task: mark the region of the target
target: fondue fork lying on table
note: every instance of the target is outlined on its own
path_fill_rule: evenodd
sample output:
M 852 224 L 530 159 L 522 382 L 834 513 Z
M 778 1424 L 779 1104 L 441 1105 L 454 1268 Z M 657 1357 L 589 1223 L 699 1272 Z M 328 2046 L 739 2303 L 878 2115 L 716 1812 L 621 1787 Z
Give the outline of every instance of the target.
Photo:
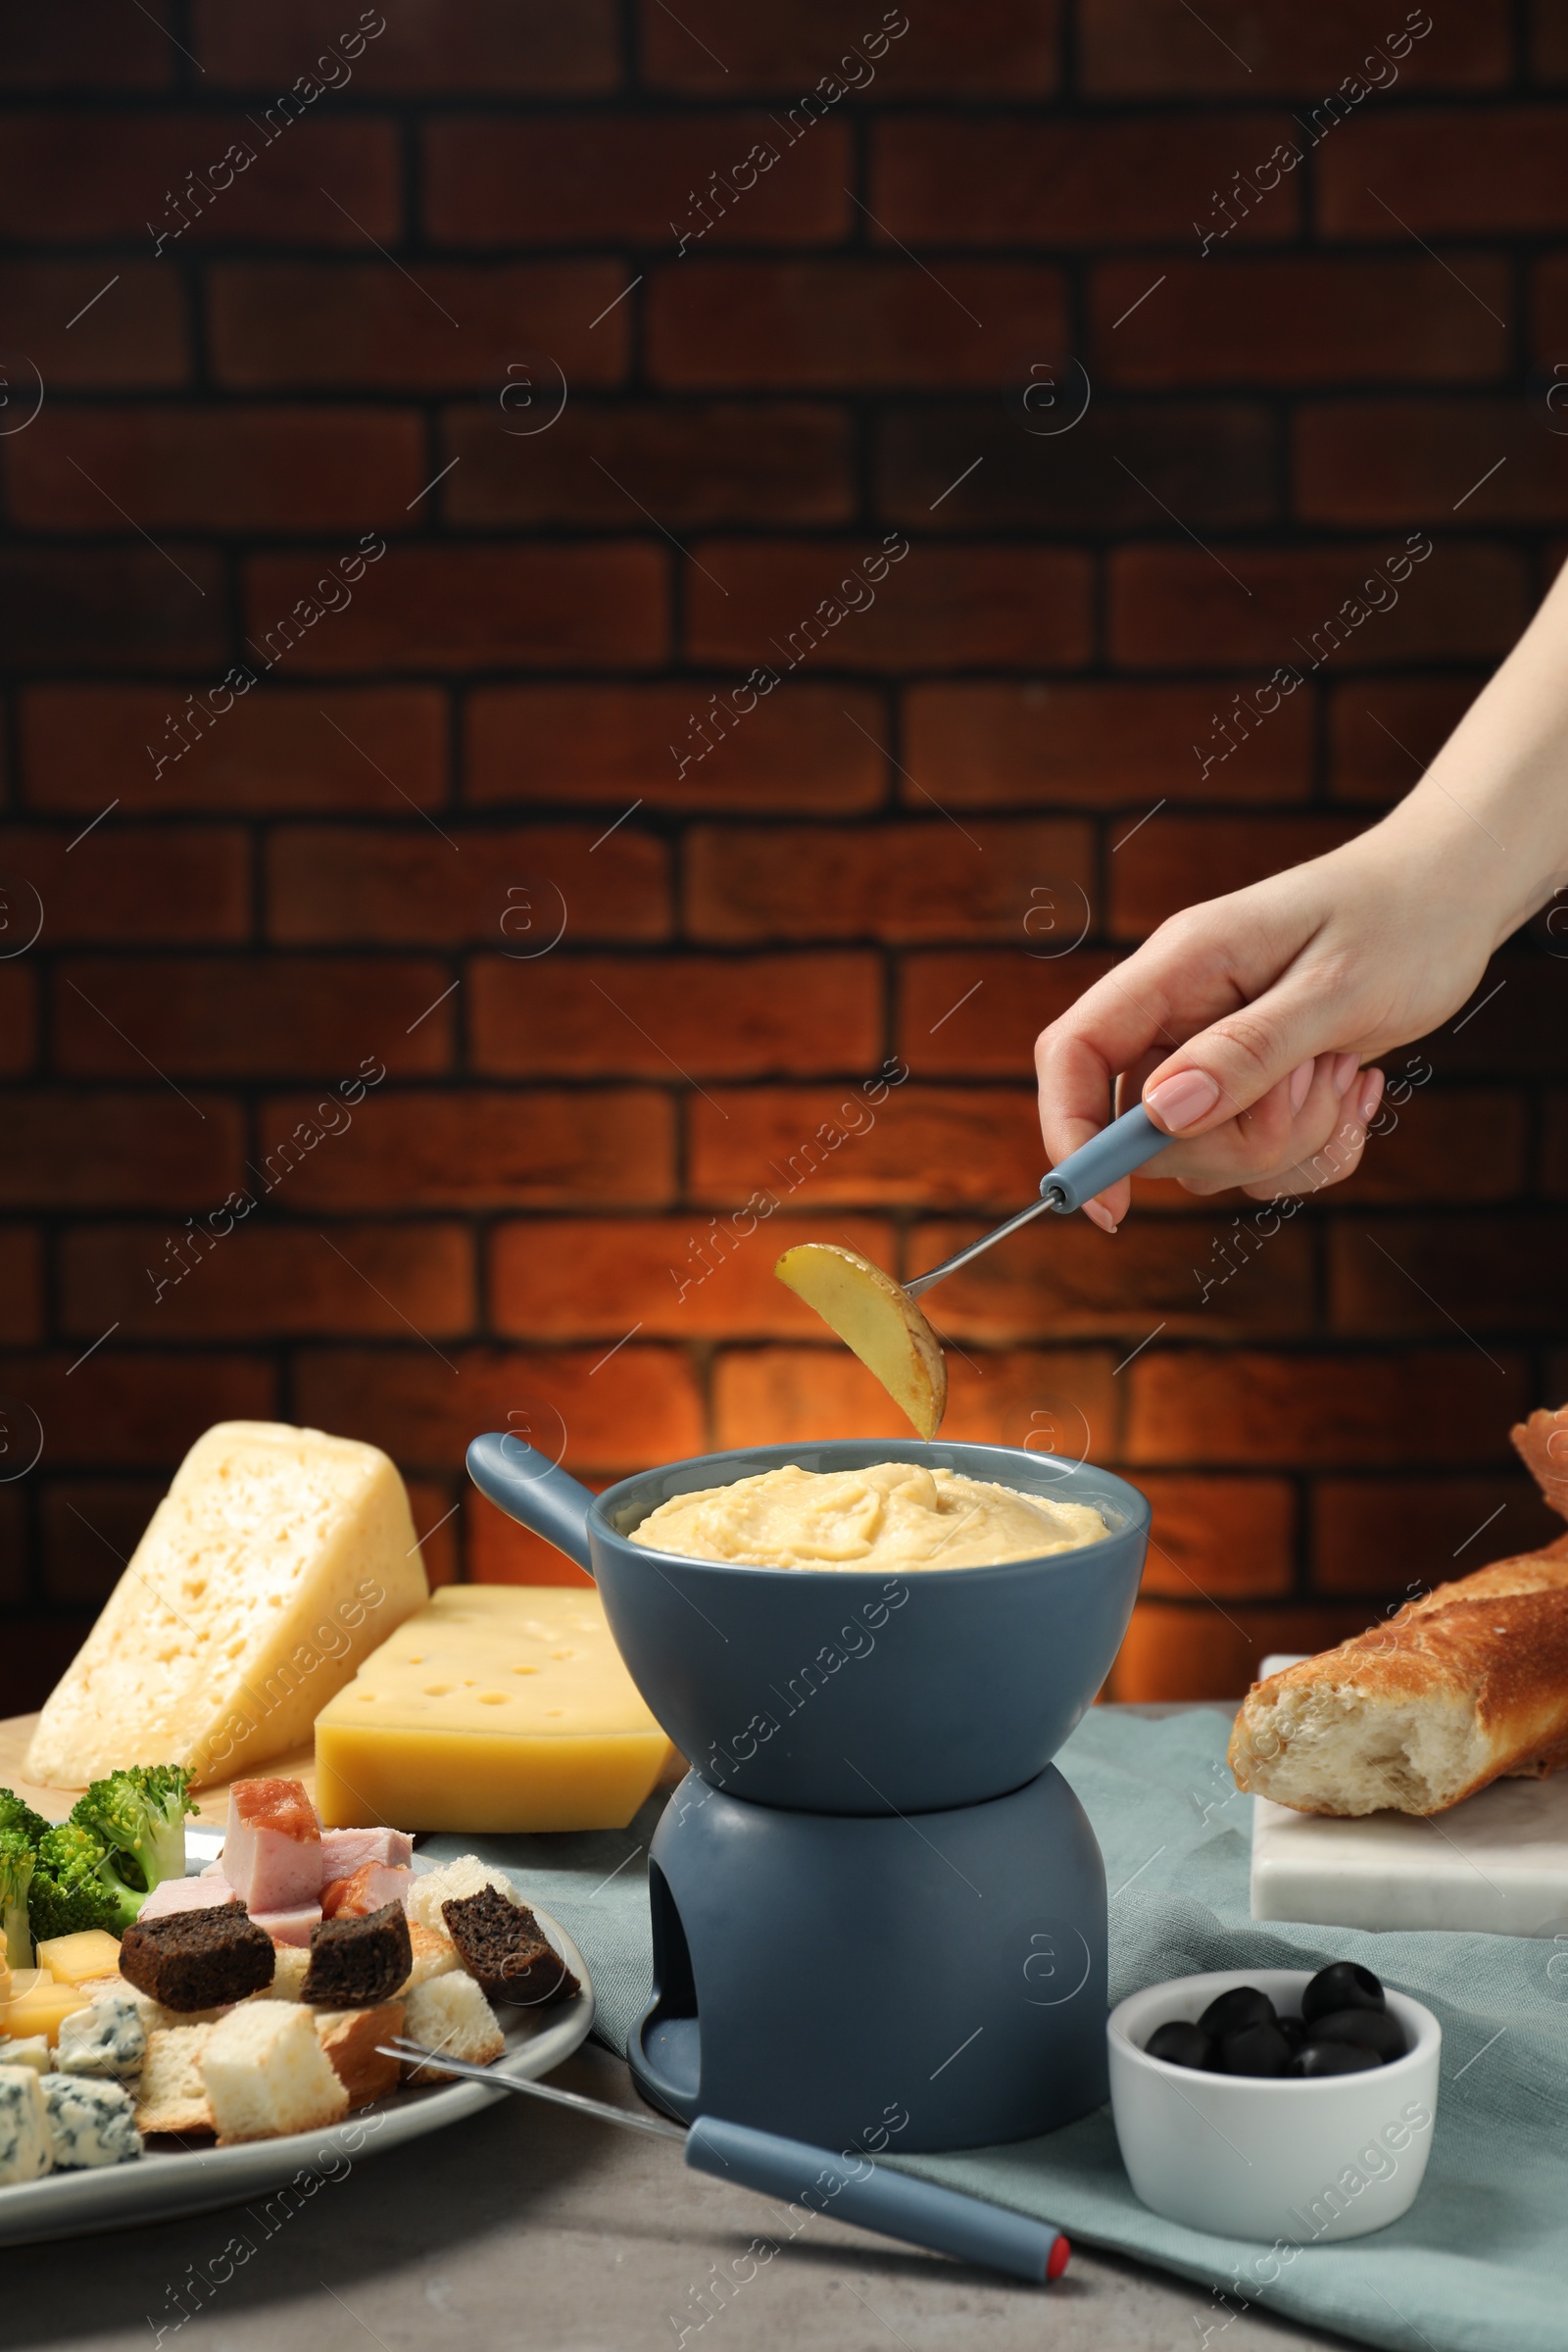
M 492 2068 L 455 2059 L 398 2036 L 380 2047 L 381 2054 L 407 2062 L 423 2061 L 444 2073 L 561 2105 L 626 2128 L 684 2143 L 687 2167 L 826 2213 L 843 2222 L 1033 2282 L 1054 2281 L 1067 2268 L 1070 2243 L 1054 2227 L 915 2178 L 718 2118 L 698 2116 L 688 2130 L 574 2092 L 496 2073 Z

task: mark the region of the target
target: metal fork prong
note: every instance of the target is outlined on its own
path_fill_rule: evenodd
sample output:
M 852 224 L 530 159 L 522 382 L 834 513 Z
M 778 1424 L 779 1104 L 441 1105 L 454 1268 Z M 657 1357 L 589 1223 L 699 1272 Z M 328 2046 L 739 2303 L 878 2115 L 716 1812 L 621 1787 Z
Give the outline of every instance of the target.
M 498 2073 L 493 2066 L 481 2066 L 423 2048 L 401 2035 L 378 2047 L 379 2053 L 404 2061 L 412 2060 L 430 2064 L 438 2070 L 497 2088 L 508 2089 L 574 2110 L 626 2128 L 684 2142 L 687 2135 L 683 2128 L 616 2107 L 609 2103 L 533 2081 Z

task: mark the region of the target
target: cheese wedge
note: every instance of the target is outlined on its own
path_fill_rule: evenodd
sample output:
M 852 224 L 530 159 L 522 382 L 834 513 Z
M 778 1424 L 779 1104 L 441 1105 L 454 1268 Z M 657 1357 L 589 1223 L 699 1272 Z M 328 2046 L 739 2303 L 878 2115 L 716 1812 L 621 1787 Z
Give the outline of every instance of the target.
M 668 1742 L 632 1683 L 614 1645 L 597 1592 L 559 1587 L 461 1586 L 442 1589 L 376 1652 L 317 1718 L 316 1801 L 325 1828 L 386 1822 L 416 1830 L 536 1832 L 623 1827 L 654 1788 L 669 1754 Z
M 280 1424 L 233 1422 L 215 1425 L 192 1446 L 86 1642 L 42 1710 L 24 1768 L 30 1782 L 76 1787 L 129 1763 L 183 1763 L 200 1786 L 233 1777 L 307 1741 L 315 1715 L 387 1635 L 426 1598 L 427 1587 L 403 1482 L 389 1457 L 370 1446 Z

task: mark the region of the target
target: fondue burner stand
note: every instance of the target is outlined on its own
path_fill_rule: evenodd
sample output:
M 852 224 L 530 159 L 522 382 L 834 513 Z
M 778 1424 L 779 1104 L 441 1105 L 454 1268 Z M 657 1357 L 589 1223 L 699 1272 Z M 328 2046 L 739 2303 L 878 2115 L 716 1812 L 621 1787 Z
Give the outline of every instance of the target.
M 1051 1758 L 1094 1699 L 1125 1632 L 1142 1567 L 1150 1514 L 1146 1498 L 1112 1474 L 1022 1450 L 883 1440 L 749 1449 L 643 1472 L 597 1496 L 514 1439 L 475 1440 L 469 1469 L 488 1496 L 596 1575 L 618 1647 L 649 1706 L 693 1768 L 672 1794 L 650 1848 L 655 1990 L 627 2051 L 632 2075 L 650 2102 L 682 2120 L 710 2114 L 817 2144 L 910 2155 L 1025 2139 L 1056 2129 L 1106 2100 L 1106 1894 L 1102 1860 L 1085 1813 Z M 1111 1532 L 1105 1542 L 1042 1559 L 907 1575 L 760 1570 L 654 1552 L 625 1539 L 661 1500 L 793 1462 L 811 1470 L 856 1469 L 900 1458 L 1099 1508 Z
M 1106 2100 L 1106 1896 L 1102 1855 L 1079 1802 L 1054 1766 L 1021 1788 L 975 1805 L 919 1814 L 818 1814 L 755 1804 L 689 1773 L 662 1816 L 650 1857 L 655 1993 L 627 2054 L 644 2096 L 684 2121 L 708 2111 L 809 2142 L 913 2154 L 1034 2137 L 1090 2111 Z

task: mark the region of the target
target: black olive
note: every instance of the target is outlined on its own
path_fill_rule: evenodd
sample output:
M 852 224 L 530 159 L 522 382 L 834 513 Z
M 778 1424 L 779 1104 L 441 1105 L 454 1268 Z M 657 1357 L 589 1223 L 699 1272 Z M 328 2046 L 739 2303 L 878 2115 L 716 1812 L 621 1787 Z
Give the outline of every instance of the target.
M 1146 2045 L 1147 2053 L 1169 2063 L 1199 2071 L 1218 2071 L 1218 2052 L 1212 2038 L 1198 2026 L 1184 2021 L 1171 2021 L 1158 2027 Z
M 1349 2010 L 1382 2011 L 1385 2007 L 1384 1989 L 1378 1978 L 1362 1965 L 1348 1961 L 1340 1961 L 1326 1966 L 1311 1979 L 1301 1994 L 1301 2014 L 1309 2024 L 1330 2013 Z
M 1294 2049 L 1299 2047 L 1307 2038 L 1309 2030 L 1304 2021 L 1298 2017 L 1281 2016 L 1276 2021 L 1280 2029 Z
M 1387 2010 L 1347 2009 L 1316 2017 L 1311 2026 L 1312 2038 L 1317 2041 L 1362 2047 L 1372 2050 L 1385 2065 L 1406 2054 L 1405 2034 L 1396 2018 Z
M 1344 2043 L 1313 2040 L 1305 2043 L 1291 2059 L 1286 2073 L 1293 2079 L 1310 2079 L 1348 2074 L 1376 2068 L 1381 2062 L 1372 2050 Z
M 1293 2057 L 1293 2045 L 1273 2019 L 1256 2021 L 1225 2038 L 1220 2045 L 1220 2065 L 1226 2074 L 1258 2077 L 1278 2077 L 1284 2074 Z
M 1238 2033 L 1246 2027 L 1262 2022 L 1274 2023 L 1275 2011 L 1270 1998 L 1255 1986 L 1243 1984 L 1230 1988 L 1211 2002 L 1198 2021 L 1201 2030 L 1218 2041 Z

